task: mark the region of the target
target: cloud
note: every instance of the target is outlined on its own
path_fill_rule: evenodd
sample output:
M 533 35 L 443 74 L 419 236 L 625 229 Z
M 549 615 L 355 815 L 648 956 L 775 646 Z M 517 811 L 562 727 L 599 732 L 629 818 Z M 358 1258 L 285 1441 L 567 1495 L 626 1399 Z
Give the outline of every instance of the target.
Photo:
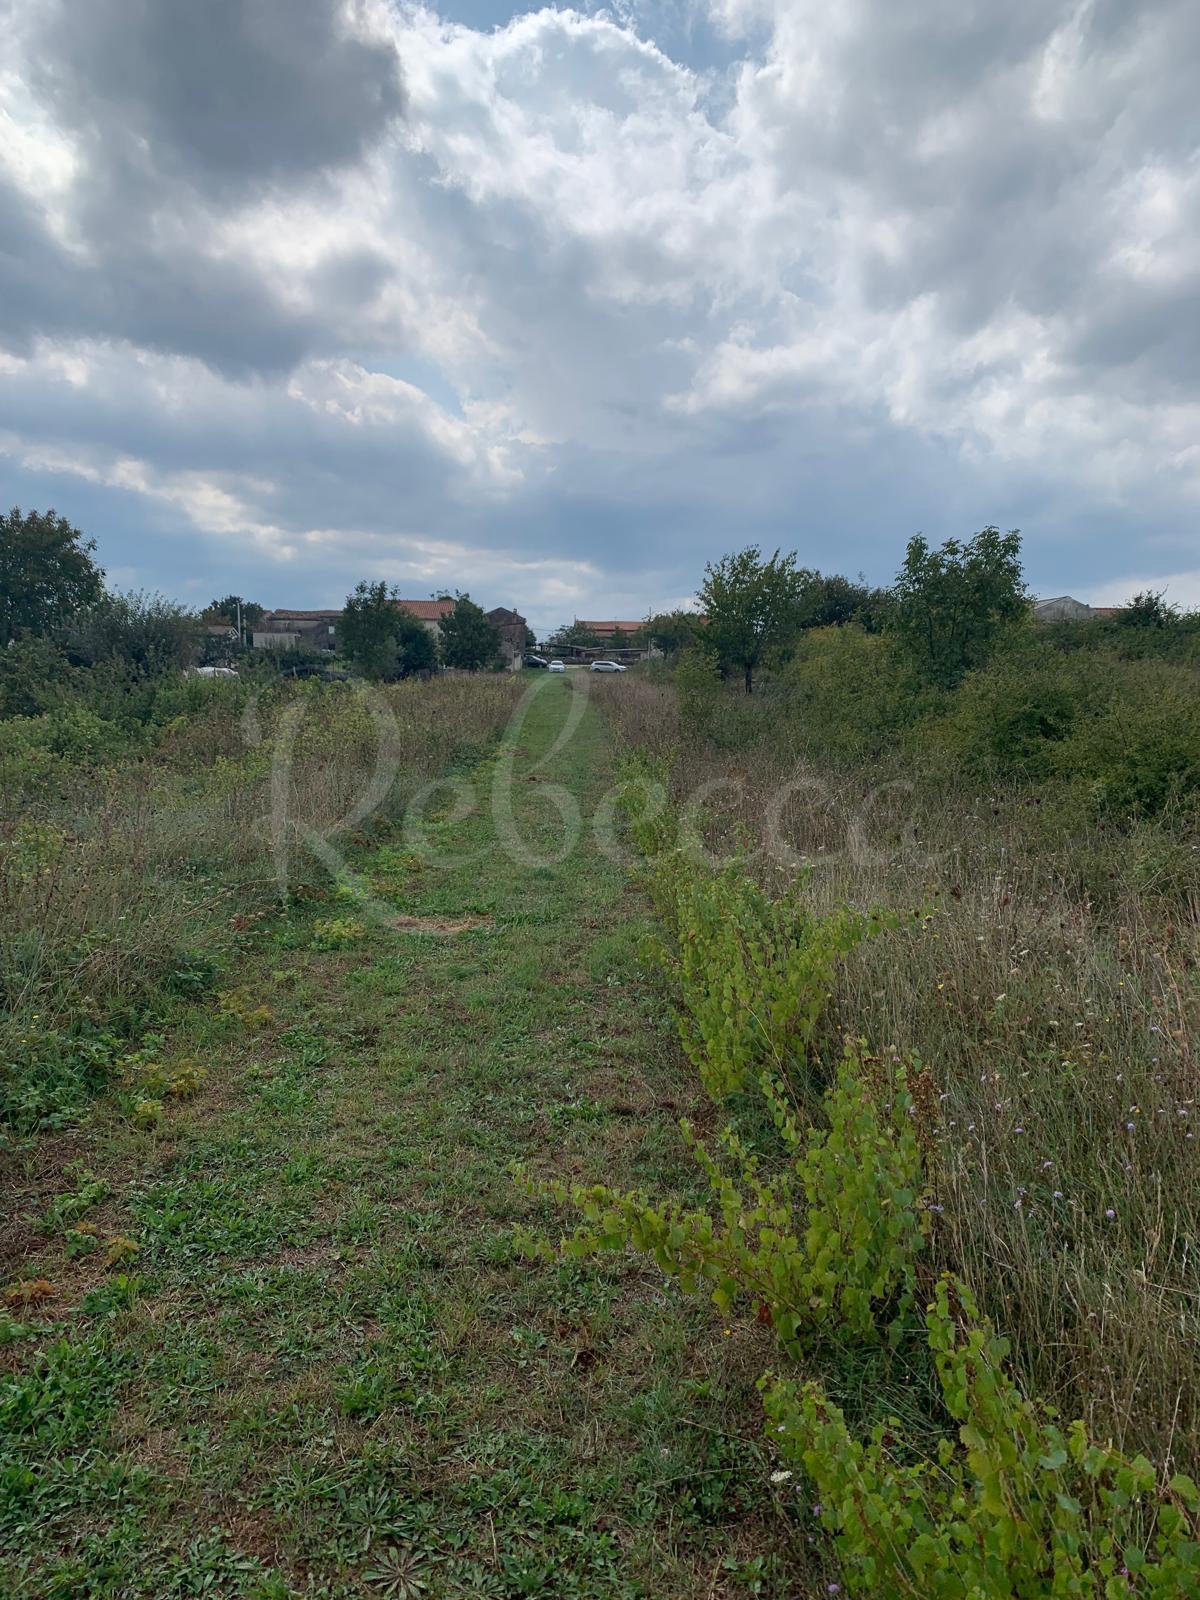
M 107 199 L 120 184 L 154 189 L 164 178 L 222 196 L 239 196 L 264 184 L 293 184 L 319 172 L 356 162 L 403 109 L 399 61 L 393 40 L 357 30 L 349 9 L 318 0 L 90 0 L 86 6 L 57 0 L 39 9 L 31 30 L 35 82 L 59 125 L 73 130 L 86 145 L 90 177 L 101 182 Z
M 806 562 L 888 577 L 909 533 L 962 534 L 989 522 L 1023 526 L 1033 586 L 1092 593 L 1131 570 L 1189 573 L 1200 480 L 1200 129 L 1190 65 L 1200 54 L 1200 13 L 1186 0 L 934 1 L 916 11 L 875 0 L 680 0 L 668 10 L 629 0 L 610 12 L 531 10 L 485 32 L 400 0 L 218 0 L 202 7 L 151 0 L 26 0 L 0 35 L 0 426 L 22 493 L 78 493 L 97 533 L 166 587 L 230 562 L 240 527 L 251 579 L 276 601 L 335 598 L 372 564 L 495 584 L 503 602 L 620 615 L 691 591 L 705 560 L 740 542 L 797 543 Z

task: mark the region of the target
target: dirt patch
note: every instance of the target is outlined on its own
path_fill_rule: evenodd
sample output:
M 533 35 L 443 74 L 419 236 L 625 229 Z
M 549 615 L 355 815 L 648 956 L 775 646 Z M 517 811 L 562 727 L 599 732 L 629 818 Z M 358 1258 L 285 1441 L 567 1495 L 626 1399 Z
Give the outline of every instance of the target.
M 389 925 L 396 931 L 441 936 L 451 936 L 482 927 L 492 927 L 492 919 L 487 917 L 443 918 L 431 917 L 397 916 L 392 918 Z

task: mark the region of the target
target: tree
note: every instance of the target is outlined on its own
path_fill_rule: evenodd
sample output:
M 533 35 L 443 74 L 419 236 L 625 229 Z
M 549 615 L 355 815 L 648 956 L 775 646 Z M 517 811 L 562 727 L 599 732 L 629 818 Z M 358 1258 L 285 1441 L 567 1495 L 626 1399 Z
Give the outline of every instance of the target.
M 595 632 L 583 626 L 577 620 L 569 624 L 562 624 L 547 640 L 548 646 L 553 649 L 564 649 L 573 647 L 590 648 L 601 648 L 604 642 Z
M 239 607 L 241 625 L 247 632 L 251 630 L 261 621 L 264 614 L 264 607 L 254 602 L 249 602 L 234 593 L 222 599 L 214 599 L 204 613 L 204 620 L 214 622 L 223 622 L 233 627 L 237 627 L 239 623 Z
M 855 582 L 841 575 L 814 574 L 805 594 L 804 623 L 805 628 L 837 626 L 856 622 L 868 632 L 879 632 L 879 624 L 890 597 L 888 591 L 871 587 L 862 575 Z
M 389 680 L 431 670 L 436 664 L 436 647 L 432 635 L 420 620 L 398 605 L 399 591 L 382 580 L 372 584 L 363 580 L 347 598 L 337 630 L 339 652 L 363 675 L 382 680 Z
M 762 664 L 781 658 L 799 633 L 803 618 L 803 597 L 816 575 L 797 567 L 794 553 L 783 557 L 778 550 L 765 561 L 757 545 L 707 565 L 697 600 L 707 619 L 700 642 L 713 655 L 723 676 L 736 669 L 742 673 L 746 693 L 752 693 L 754 673 Z
M 459 594 L 455 601 L 454 609 L 439 620 L 442 659 L 447 666 L 471 671 L 495 666 L 500 658 L 501 640 L 499 632 L 482 610 L 467 594 Z
M 641 631 L 640 640 L 644 647 L 658 649 L 666 656 L 673 657 L 693 643 L 704 623 L 698 613 L 676 610 L 658 614 L 648 619 Z
M 105 663 L 119 664 L 139 675 L 149 676 L 188 666 L 196 659 L 200 641 L 200 628 L 196 614 L 158 594 L 131 592 L 104 595 L 99 602 L 80 614 L 61 630 L 60 637 L 69 659 L 76 665 L 95 666 Z
M 91 557 L 97 545 L 54 511 L 23 513 L 18 506 L 0 517 L 0 646 L 25 635 L 45 636 L 81 610 L 98 603 L 103 593 L 103 572 Z
M 1165 591 L 1145 591 L 1134 595 L 1117 613 L 1116 620 L 1121 626 L 1141 628 L 1165 628 L 1178 622 L 1180 618 L 1179 610 L 1165 601 Z
M 908 647 L 927 682 L 953 688 L 969 670 L 983 663 L 1000 633 L 1027 614 L 1028 602 L 1020 561 L 1020 530 L 1003 534 L 994 526 L 987 526 L 965 543 L 951 539 L 934 551 L 920 535 L 908 543 L 905 561 L 897 577 L 890 625 Z

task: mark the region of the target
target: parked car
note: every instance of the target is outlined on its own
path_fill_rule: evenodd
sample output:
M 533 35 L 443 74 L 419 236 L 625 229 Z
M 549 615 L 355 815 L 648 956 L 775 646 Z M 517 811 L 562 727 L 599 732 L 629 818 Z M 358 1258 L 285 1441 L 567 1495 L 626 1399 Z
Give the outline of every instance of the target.
M 535 654 L 526 654 L 523 658 L 523 664 L 525 668 L 543 669 L 547 668 L 548 664 L 547 659 Z
M 627 669 L 624 665 L 608 660 L 596 660 L 591 663 L 590 671 L 595 672 L 607 672 L 624 673 Z
M 548 670 L 553 673 L 557 673 L 566 672 L 565 664 L 559 659 L 549 661 Z
M 196 676 L 209 679 L 220 678 L 237 678 L 239 675 L 235 669 L 225 666 L 206 665 L 197 667 L 193 670 Z

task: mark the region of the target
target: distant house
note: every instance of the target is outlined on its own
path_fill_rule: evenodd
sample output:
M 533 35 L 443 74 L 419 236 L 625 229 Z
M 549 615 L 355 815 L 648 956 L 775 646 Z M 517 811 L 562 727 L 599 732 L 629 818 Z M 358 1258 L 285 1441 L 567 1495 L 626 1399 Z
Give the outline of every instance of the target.
M 1033 613 L 1035 620 L 1046 623 L 1069 621 L 1081 621 L 1115 616 L 1122 608 L 1109 606 L 1095 607 L 1069 596 L 1065 595 L 1034 602 Z
M 575 626 L 581 630 L 586 630 L 599 638 L 602 644 L 622 648 L 628 648 L 634 645 L 634 636 L 640 633 L 645 626 L 644 620 L 630 621 L 602 621 L 575 619 Z
M 611 659 L 628 663 L 649 653 L 638 636 L 646 626 L 644 620 L 589 620 L 576 618 L 573 625 L 580 631 L 586 630 L 600 642 L 597 646 L 578 644 L 556 648 L 564 651 L 573 659 L 584 663 L 597 659 Z
M 527 620 L 513 608 L 497 607 L 486 613 L 487 619 L 497 630 L 500 636 L 502 652 L 506 668 L 514 672 L 521 667 L 526 647 Z
M 440 635 L 439 622 L 454 610 L 455 600 L 447 598 L 423 600 L 403 599 L 395 601 L 396 605 L 421 621 L 436 640 Z
M 265 612 L 252 633 L 253 648 L 284 650 L 300 648 L 312 650 L 334 651 L 336 643 L 336 626 L 341 617 L 341 610 L 302 610 L 281 609 Z
M 302 610 L 281 608 L 265 613 L 253 632 L 252 639 L 253 647 L 261 649 L 302 649 L 332 651 L 336 648 L 337 630 L 342 614 L 340 609 Z M 440 619 L 454 609 L 454 601 L 450 599 L 403 599 L 396 602 L 397 606 L 419 619 L 434 636 L 438 636 Z

